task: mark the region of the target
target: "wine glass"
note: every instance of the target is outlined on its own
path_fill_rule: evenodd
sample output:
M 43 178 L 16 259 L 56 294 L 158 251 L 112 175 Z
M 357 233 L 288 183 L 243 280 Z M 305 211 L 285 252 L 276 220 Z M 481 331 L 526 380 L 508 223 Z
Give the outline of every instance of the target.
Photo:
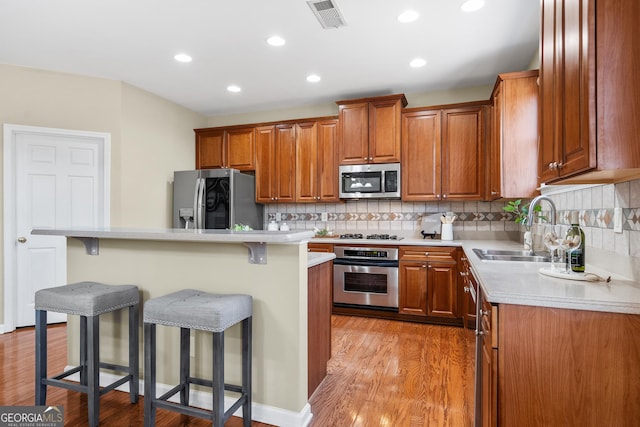
M 561 229 L 562 225 L 546 224 L 543 229 L 543 242 L 550 252 L 551 264 L 551 270 L 562 270 L 564 266 L 561 262 L 561 258 L 558 251 L 561 247 L 562 238 L 559 236 L 564 236 Z

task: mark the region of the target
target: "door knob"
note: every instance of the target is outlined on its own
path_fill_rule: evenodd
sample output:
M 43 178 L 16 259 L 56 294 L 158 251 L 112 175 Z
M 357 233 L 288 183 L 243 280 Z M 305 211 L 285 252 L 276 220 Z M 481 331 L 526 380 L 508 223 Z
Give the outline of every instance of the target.
M 24 243 L 28 240 L 24 237 L 20 237 L 16 240 L 20 243 Z

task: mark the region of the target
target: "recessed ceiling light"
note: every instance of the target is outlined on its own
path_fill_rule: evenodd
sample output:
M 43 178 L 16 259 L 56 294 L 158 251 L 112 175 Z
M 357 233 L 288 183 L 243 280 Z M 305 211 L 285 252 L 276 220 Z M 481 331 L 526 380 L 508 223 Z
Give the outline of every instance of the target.
M 267 43 L 272 46 L 283 46 L 286 42 L 286 40 L 279 36 L 275 35 L 273 36 L 272 36 L 267 39 Z
M 174 59 L 179 62 L 187 63 L 192 61 L 192 57 L 186 54 L 182 53 L 181 53 L 174 56 Z
M 229 85 L 227 88 L 228 91 L 231 92 L 238 93 L 236 92 L 241 92 L 242 89 L 239 86 L 235 85 Z
M 412 10 L 408 10 L 398 15 L 398 17 L 397 18 L 399 22 L 404 23 L 409 23 L 414 21 L 418 19 L 419 15 L 416 11 Z
M 410 62 L 410 66 L 414 68 L 418 68 L 422 67 L 426 65 L 426 60 L 422 58 L 415 58 Z
M 321 79 L 321 77 L 315 74 L 311 74 L 307 76 L 306 79 L 309 82 L 313 82 L 311 83 L 319 82 Z
M 480 9 L 485 6 L 485 1 L 483 0 L 468 0 L 461 5 L 461 10 L 465 12 L 471 12 L 476 11 Z

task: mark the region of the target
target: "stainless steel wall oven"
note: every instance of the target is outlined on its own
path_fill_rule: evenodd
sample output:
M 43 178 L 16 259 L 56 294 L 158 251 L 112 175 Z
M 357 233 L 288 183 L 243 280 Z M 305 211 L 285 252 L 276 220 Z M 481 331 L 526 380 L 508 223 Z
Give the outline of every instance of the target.
M 398 306 L 398 249 L 387 247 L 373 247 L 339 246 L 335 245 L 334 250 L 336 257 L 334 261 L 334 305 L 339 306 L 363 306 L 397 310 Z

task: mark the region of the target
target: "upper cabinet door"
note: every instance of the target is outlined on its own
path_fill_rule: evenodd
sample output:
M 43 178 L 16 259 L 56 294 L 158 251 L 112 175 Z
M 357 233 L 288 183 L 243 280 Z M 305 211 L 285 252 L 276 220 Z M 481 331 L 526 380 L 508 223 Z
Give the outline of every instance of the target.
M 221 168 L 225 167 L 224 130 L 196 130 L 196 169 Z
M 226 167 L 232 168 L 244 171 L 250 171 L 255 170 L 255 131 L 253 126 L 248 128 L 226 130 Z
M 442 199 L 469 200 L 483 200 L 485 192 L 485 173 L 484 169 L 485 157 L 485 107 L 467 107 L 465 108 L 443 110 L 442 123 Z
M 371 163 L 387 163 L 400 162 L 401 148 L 401 111 L 403 106 L 400 99 L 385 99 L 369 102 L 369 156 L 368 161 Z
M 275 202 L 276 193 L 275 136 L 275 126 L 271 125 L 269 126 L 260 126 L 256 128 L 256 202 L 265 203 Z
M 428 110 L 402 114 L 402 170 L 402 201 L 435 201 L 440 199 L 441 191 L 441 115 L 440 110 Z
M 339 153 L 340 159 L 340 164 L 357 164 L 368 163 L 369 154 L 368 131 L 369 127 L 368 123 L 369 115 L 367 102 L 341 105 L 340 104 L 339 111 L 340 147 Z
M 295 125 L 296 143 L 296 177 L 295 181 L 296 189 L 296 202 L 313 202 L 319 199 L 317 187 L 318 171 L 318 148 L 317 127 L 316 122 L 311 122 L 307 123 L 300 123 Z
M 276 125 L 275 155 L 276 159 L 275 164 L 276 169 L 275 173 L 276 181 L 276 202 L 288 202 L 290 203 L 295 201 L 295 173 L 296 169 L 295 165 L 296 153 L 296 139 L 295 126 L 291 124 Z
M 596 167 L 595 98 L 595 33 L 593 0 L 542 0 L 541 36 L 540 101 L 540 133 L 541 139 L 538 157 L 540 182 L 549 182 Z
M 321 201 L 330 202 L 339 202 L 338 168 L 338 163 L 337 159 L 338 151 L 338 120 L 322 120 L 317 123 L 318 137 L 317 141 L 318 179 L 318 195 Z

